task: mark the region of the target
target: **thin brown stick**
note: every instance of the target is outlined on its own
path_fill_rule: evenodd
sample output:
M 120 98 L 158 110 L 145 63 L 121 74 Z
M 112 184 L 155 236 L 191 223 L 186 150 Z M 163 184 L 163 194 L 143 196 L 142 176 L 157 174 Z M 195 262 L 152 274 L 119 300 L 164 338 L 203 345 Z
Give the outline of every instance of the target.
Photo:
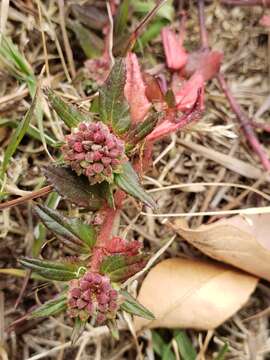
M 270 162 L 267 155 L 259 141 L 253 128 L 252 122 L 235 99 L 230 90 L 222 73 L 217 74 L 217 78 L 222 89 L 230 104 L 231 108 L 235 114 L 242 128 L 248 142 L 250 146 L 258 156 L 265 170 L 270 171 Z M 201 42 L 203 48 L 208 48 L 208 40 L 207 33 L 205 25 L 204 6 L 204 0 L 198 0 L 198 7 L 200 28 Z
M 5 202 L 1 204 L 0 205 L 0 210 L 2 210 L 16 206 L 24 203 L 30 200 L 46 195 L 52 191 L 53 191 L 53 187 L 52 185 L 48 185 L 38 190 L 34 191 L 30 194 Z
M 64 0 L 58 0 L 59 14 L 60 25 L 62 33 L 64 44 L 64 46 L 68 61 L 71 74 L 72 79 L 73 78 L 76 76 L 76 71 L 73 56 L 72 50 L 70 45 L 69 40 L 66 29 L 65 21 L 64 4 Z
M 132 33 L 128 42 L 128 45 L 126 51 L 127 52 L 131 51 L 134 46 L 136 42 L 136 41 L 141 34 L 146 25 L 147 25 L 156 14 L 157 12 L 160 8 L 167 0 L 159 0 L 154 7 L 142 20 L 136 28 Z
M 260 159 L 263 166 L 265 170 L 270 171 L 270 162 L 267 155 L 259 141 L 253 128 L 251 121 L 238 103 L 237 103 L 230 90 L 223 75 L 220 72 L 217 76 L 220 85 L 222 89 L 230 104 L 233 111 L 237 117 L 245 135 L 247 140 L 254 151 Z

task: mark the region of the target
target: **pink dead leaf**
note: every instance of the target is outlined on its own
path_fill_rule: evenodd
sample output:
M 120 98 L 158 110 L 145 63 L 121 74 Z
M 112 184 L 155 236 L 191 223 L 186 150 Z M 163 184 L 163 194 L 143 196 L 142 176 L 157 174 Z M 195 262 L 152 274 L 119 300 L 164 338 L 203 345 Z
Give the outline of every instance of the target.
M 246 271 L 252 274 L 270 281 L 270 240 L 269 236 L 270 230 L 270 214 L 261 214 L 259 215 L 250 215 L 245 217 L 237 216 L 227 219 L 218 221 L 213 224 L 200 226 L 196 229 L 191 229 L 187 227 L 183 226 L 182 222 L 175 221 L 175 226 L 179 234 L 187 241 L 207 255 L 215 259 L 229 264 Z
M 180 73 L 186 77 L 191 77 L 195 72 L 199 72 L 202 76 L 205 82 L 213 78 L 219 71 L 221 63 L 223 58 L 223 54 L 218 51 L 200 50 L 189 54 L 186 65 Z
M 151 106 L 151 104 L 148 100 L 145 93 L 146 88 L 143 80 L 138 61 L 136 54 L 132 53 L 128 53 L 126 57 L 126 82 L 125 86 L 124 91 L 125 96 L 129 104 L 130 108 L 131 117 L 133 124 L 137 123 L 144 119 L 148 112 Z
M 178 70 L 182 68 L 186 63 L 188 55 L 184 48 L 182 44 L 183 38 L 182 34 L 181 33 L 178 37 L 169 27 L 166 27 L 162 29 L 162 40 L 166 58 L 167 67 L 173 70 Z
M 174 89 L 173 89 L 177 106 L 178 111 L 183 111 L 190 110 L 194 105 L 197 99 L 199 90 L 204 88 L 204 81 L 203 77 L 199 71 L 196 71 L 189 80 L 185 82 L 179 91 L 174 91 Z
M 263 15 L 260 20 L 259 23 L 262 27 L 263 26 L 267 28 L 268 27 L 270 27 L 270 15 Z
M 167 328 L 188 328 L 204 330 L 208 330 L 216 328 L 237 312 L 247 301 L 257 285 L 258 279 L 255 277 L 244 273 L 227 266 L 199 261 L 177 258 L 172 258 L 161 262 L 150 270 L 143 282 L 138 297 L 138 301 L 154 314 L 155 320 L 151 321 L 141 318 L 135 317 L 135 326 L 137 330 L 145 327 L 152 328 L 164 327 Z

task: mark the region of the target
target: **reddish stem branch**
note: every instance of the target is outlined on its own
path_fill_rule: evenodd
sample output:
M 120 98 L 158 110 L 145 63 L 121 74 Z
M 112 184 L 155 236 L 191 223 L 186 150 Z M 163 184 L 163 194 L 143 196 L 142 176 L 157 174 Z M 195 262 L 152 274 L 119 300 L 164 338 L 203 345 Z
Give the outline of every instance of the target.
M 270 0 L 221 0 L 221 3 L 226 5 L 243 6 L 255 6 L 260 5 L 265 7 L 269 7 L 270 5 Z
M 208 49 L 209 47 L 208 40 L 208 36 L 205 24 L 204 4 L 204 0 L 198 0 L 198 11 L 199 17 L 200 33 L 200 37 L 201 45 L 204 49 Z
M 42 188 L 36 191 L 31 192 L 29 195 L 22 196 L 18 198 L 0 204 L 0 210 L 4 210 L 4 209 L 13 207 L 21 204 L 33 199 L 46 195 L 52 191 L 53 191 L 53 187 L 52 185 L 48 185 L 48 186 Z
M 262 146 L 258 140 L 251 121 L 241 107 L 237 102 L 233 96 L 224 78 L 223 74 L 219 73 L 217 76 L 220 85 L 230 104 L 231 108 L 237 117 L 239 122 L 248 141 L 251 147 L 260 159 L 263 166 L 265 170 L 270 171 L 270 162 L 267 155 L 264 150 Z M 204 6 L 204 0 L 198 0 L 198 9 L 199 15 L 200 31 L 201 41 L 202 47 L 208 48 L 208 40 L 207 33 L 205 25 Z
M 250 145 L 256 154 L 258 155 L 265 170 L 270 171 L 270 162 L 267 155 L 258 140 L 253 128 L 252 123 L 241 107 L 236 101 L 231 92 L 227 84 L 223 75 L 219 73 L 217 77 L 221 87 L 229 102 L 233 111 L 236 115 Z

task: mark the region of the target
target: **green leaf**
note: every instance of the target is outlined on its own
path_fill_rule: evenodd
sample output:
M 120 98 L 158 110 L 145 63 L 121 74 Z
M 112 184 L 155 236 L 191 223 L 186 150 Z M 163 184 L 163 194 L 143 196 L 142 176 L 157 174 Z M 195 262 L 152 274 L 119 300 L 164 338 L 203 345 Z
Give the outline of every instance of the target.
M 128 19 L 129 11 L 129 0 L 123 0 L 120 4 L 118 8 L 115 20 L 115 24 L 114 27 L 115 31 L 115 35 L 118 36 L 122 34 L 126 29 Z
M 215 358 L 214 360 L 224 360 L 225 358 L 225 356 L 229 349 L 228 343 L 225 343 L 221 349 L 218 354 Z
M 175 331 L 174 334 L 174 339 L 176 340 L 178 347 L 180 353 L 183 360 L 195 360 L 197 355 L 195 350 L 190 340 L 184 331 Z
M 48 317 L 49 316 L 55 315 L 63 311 L 67 308 L 67 298 L 66 294 L 60 294 L 55 298 L 46 302 L 31 312 L 28 318 Z
M 60 237 L 64 242 L 67 241 L 71 242 L 74 246 L 75 249 L 78 248 L 78 252 L 89 253 L 89 250 L 94 246 L 96 239 L 96 233 L 94 228 L 90 225 L 82 223 L 79 219 L 73 218 L 69 218 L 64 216 L 59 212 L 55 210 L 45 206 L 38 205 L 34 208 L 36 213 L 47 228 Z
M 77 39 L 87 58 L 94 58 L 102 56 L 102 52 L 104 45 L 103 41 L 93 32 L 86 28 L 77 21 L 73 21 L 69 23 L 71 24 L 70 28 L 75 34 Z
M 39 132 L 39 131 L 34 125 L 30 124 L 26 132 L 26 134 L 33 138 L 34 139 L 42 142 L 40 133 Z M 60 147 L 62 143 L 56 140 L 52 137 L 49 135 L 44 133 L 44 138 L 46 142 L 47 145 L 55 148 Z M 2 127 L 6 126 L 11 128 L 15 128 L 17 127 L 19 123 L 10 119 L 0 118 L 0 127 Z
M 139 179 L 137 174 L 129 162 L 127 162 L 121 166 L 123 170 L 121 174 L 115 174 L 115 177 L 114 177 L 116 185 L 117 185 L 123 190 L 127 193 L 133 196 L 141 201 L 146 205 L 154 209 L 156 208 L 156 205 L 154 201 L 151 196 L 147 194 L 140 184 Z
M 105 257 L 101 264 L 100 268 L 100 272 L 109 276 L 112 281 L 116 282 L 120 282 L 125 280 L 139 271 L 144 267 L 149 256 L 146 254 L 140 254 L 132 256 L 130 255 L 116 254 Z
M 156 4 L 155 0 L 150 0 L 146 1 L 142 0 L 134 0 L 132 4 L 135 12 L 146 14 L 150 12 L 154 7 Z M 171 22 L 173 21 L 173 16 L 175 12 L 172 4 L 172 0 L 167 0 L 165 4 L 158 10 L 157 15 L 158 17 L 166 19 Z
M 3 176 L 6 170 L 10 160 L 12 156 L 15 152 L 17 148 L 25 134 L 29 126 L 31 119 L 33 118 L 36 107 L 37 97 L 37 92 L 36 94 L 31 105 L 24 118 L 19 124 L 16 129 L 15 132 L 12 136 L 4 155 L 4 157 L 1 170 L 1 176 Z
M 77 271 L 78 273 L 79 266 L 78 264 L 62 263 L 53 261 L 41 260 L 43 259 L 29 258 L 25 257 L 18 260 L 23 266 L 32 270 L 36 273 L 47 279 L 51 280 L 62 281 L 69 281 L 78 277 Z
M 57 114 L 64 122 L 69 128 L 76 127 L 78 126 L 80 122 L 85 122 L 89 121 L 89 119 L 73 106 L 67 103 L 60 98 L 52 89 L 48 88 L 47 87 L 44 91 L 52 108 L 55 110 Z
M 71 344 L 74 345 L 77 341 L 83 332 L 86 325 L 87 321 L 82 321 L 78 316 L 75 320 L 75 322 L 71 336 Z
M 133 130 L 129 131 L 126 148 L 129 150 L 133 145 L 135 145 L 141 141 L 150 133 L 151 133 L 157 124 L 159 119 L 159 114 L 157 113 L 153 113 L 145 120 L 137 125 Z
M 135 50 L 139 49 L 139 46 L 141 47 L 145 47 L 148 43 L 155 39 L 156 37 L 160 35 L 161 31 L 164 26 L 168 25 L 168 21 L 164 19 L 158 19 L 158 20 L 149 25 L 148 26 L 147 28 L 142 34 L 139 38 L 138 41 L 139 45 L 140 46 L 136 45 Z
M 92 210 L 97 210 L 103 205 L 104 201 L 102 198 L 101 189 L 100 185 L 96 185 L 90 186 L 88 179 L 84 176 L 79 176 L 74 172 L 68 168 L 52 166 L 48 166 L 44 169 L 44 173 L 49 182 L 53 185 L 57 192 L 64 198 L 79 206 Z
M 13 43 L 11 39 L 6 37 L 1 33 L 0 52 L 0 60 L 4 65 L 12 74 L 14 76 L 18 79 L 27 83 L 31 97 L 33 98 L 36 90 L 36 79 L 32 70 L 29 64 L 23 55 L 19 51 L 17 46 Z
M 113 338 L 117 341 L 119 340 L 119 331 L 117 325 L 117 323 L 115 319 L 111 319 L 107 321 L 107 325 Z
M 109 76 L 104 85 L 100 88 L 99 95 L 99 108 L 101 120 L 105 123 L 112 127 L 115 133 L 119 134 L 123 134 L 129 129 L 131 122 L 129 112 L 129 107 L 127 102 L 124 96 L 124 89 L 126 78 L 126 71 L 125 62 L 123 58 L 119 58 L 121 59 L 116 59 L 115 64 L 112 69 Z
M 125 300 L 120 306 L 121 309 L 131 314 L 150 320 L 154 320 L 155 318 L 153 314 L 141 304 L 125 290 L 121 290 L 120 293 L 124 298 Z
M 35 226 L 34 231 L 34 242 L 32 250 L 32 253 L 33 257 L 39 256 L 42 245 L 43 245 L 46 239 L 46 235 L 47 233 L 45 225 L 40 222 Z M 56 209 L 58 205 L 61 198 L 57 192 L 51 192 L 48 196 L 45 202 L 45 205 L 50 208 L 55 209 Z
M 172 344 L 170 343 L 168 344 L 166 344 L 163 349 L 161 359 L 164 360 L 175 360 L 175 356 L 172 350 L 171 351 Z

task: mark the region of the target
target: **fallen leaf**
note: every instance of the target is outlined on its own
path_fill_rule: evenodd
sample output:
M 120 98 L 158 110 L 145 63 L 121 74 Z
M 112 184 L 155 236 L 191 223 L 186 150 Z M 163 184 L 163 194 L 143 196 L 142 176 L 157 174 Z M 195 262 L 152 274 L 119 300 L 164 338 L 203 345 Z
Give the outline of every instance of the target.
M 270 281 L 270 240 L 269 236 L 270 228 L 270 214 L 260 214 L 262 215 L 236 216 L 227 219 L 218 221 L 210 225 L 203 225 L 196 229 L 190 229 L 186 227 L 181 223 L 175 222 L 175 226 L 179 234 L 187 241 L 207 255 L 215 259 L 232 265 L 259 277 Z
M 153 328 L 161 327 L 170 328 L 188 328 L 204 330 L 213 329 L 219 326 L 239 310 L 247 301 L 257 285 L 258 279 L 255 277 L 222 265 L 178 258 L 171 258 L 163 261 L 150 270 L 150 271 L 144 280 L 138 296 L 138 301 L 150 311 L 154 314 L 156 320 L 150 321 L 138 317 L 134 318 L 136 330 L 146 327 Z
M 125 59 L 126 67 L 126 81 L 124 91 L 125 97 L 127 100 L 130 107 L 130 110 L 132 122 L 134 125 L 144 119 L 150 109 L 151 105 L 147 98 L 145 93 L 146 87 L 143 80 L 138 61 L 136 54 L 132 53 L 128 53 Z

